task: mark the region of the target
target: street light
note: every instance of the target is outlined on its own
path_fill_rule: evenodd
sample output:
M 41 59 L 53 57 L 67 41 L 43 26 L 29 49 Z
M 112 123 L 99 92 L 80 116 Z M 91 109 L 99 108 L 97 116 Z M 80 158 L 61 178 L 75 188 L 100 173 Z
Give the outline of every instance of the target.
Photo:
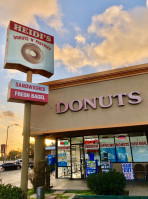
M 19 126 L 19 124 L 11 124 L 13 125 L 9 125 L 7 128 L 7 134 L 6 141 L 5 154 L 5 162 L 6 160 L 7 153 L 7 149 L 8 137 L 8 131 L 10 127 L 15 126 Z

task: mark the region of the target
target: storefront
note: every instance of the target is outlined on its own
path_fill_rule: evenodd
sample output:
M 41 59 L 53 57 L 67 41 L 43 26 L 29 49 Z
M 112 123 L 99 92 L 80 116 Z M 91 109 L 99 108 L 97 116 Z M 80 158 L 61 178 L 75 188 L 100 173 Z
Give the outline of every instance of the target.
M 147 89 L 148 85 L 148 64 L 144 64 L 142 65 L 134 66 L 87 75 L 44 83 L 44 84 L 49 86 L 50 93 L 49 96 L 49 103 L 44 106 L 38 106 L 32 105 L 32 111 L 31 126 L 35 126 L 38 129 L 44 129 L 35 132 L 31 132 L 32 136 L 35 136 L 37 140 L 44 140 L 45 138 L 52 139 L 56 139 L 56 177 L 61 178 L 84 179 L 91 173 L 100 172 L 106 172 L 111 169 L 115 169 L 118 171 L 122 172 L 122 163 L 132 163 L 135 179 L 145 179 L 148 173 L 148 146 L 147 142 L 148 136 L 148 93 Z M 38 155 L 40 148 L 39 142 L 36 144 L 35 157 L 41 159 Z

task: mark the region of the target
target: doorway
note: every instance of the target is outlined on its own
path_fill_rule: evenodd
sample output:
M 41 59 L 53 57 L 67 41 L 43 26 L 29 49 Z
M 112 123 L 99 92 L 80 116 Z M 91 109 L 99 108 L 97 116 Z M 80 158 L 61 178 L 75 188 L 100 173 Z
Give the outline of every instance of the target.
M 72 171 L 71 173 L 72 175 L 72 179 L 83 179 L 84 177 L 84 171 L 85 173 L 84 166 L 84 148 L 83 144 L 72 144 L 71 147 L 71 161 L 72 169 L 71 167 Z

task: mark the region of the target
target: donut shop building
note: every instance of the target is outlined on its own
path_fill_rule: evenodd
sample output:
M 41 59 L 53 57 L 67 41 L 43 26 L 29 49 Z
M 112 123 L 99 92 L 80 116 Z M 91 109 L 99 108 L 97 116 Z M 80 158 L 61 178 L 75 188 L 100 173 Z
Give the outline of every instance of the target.
M 31 110 L 31 136 L 35 136 L 35 163 L 45 158 L 45 152 L 44 139 L 56 139 L 56 177 L 60 178 L 81 179 L 86 178 L 89 172 L 101 172 L 109 169 L 113 169 L 122 172 L 123 168 L 123 163 L 132 163 L 133 173 L 135 179 L 145 179 L 148 173 L 148 63 L 140 65 L 106 71 L 77 77 L 47 82 L 43 84 L 49 86 L 49 100 L 48 104 L 41 106 L 32 105 Z

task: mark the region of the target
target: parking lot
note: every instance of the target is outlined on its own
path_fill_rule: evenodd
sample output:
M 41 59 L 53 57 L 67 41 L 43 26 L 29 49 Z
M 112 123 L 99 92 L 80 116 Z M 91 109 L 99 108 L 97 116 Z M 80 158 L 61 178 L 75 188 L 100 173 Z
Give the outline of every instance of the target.
M 5 184 L 11 184 L 11 185 L 20 187 L 21 174 L 21 170 L 14 170 L 12 171 L 5 171 L 1 173 L 0 174 L 0 179 L 2 179 L 2 183 Z M 28 188 L 31 188 L 32 187 L 30 182 L 28 182 Z M 31 169 L 28 170 L 31 171 Z

